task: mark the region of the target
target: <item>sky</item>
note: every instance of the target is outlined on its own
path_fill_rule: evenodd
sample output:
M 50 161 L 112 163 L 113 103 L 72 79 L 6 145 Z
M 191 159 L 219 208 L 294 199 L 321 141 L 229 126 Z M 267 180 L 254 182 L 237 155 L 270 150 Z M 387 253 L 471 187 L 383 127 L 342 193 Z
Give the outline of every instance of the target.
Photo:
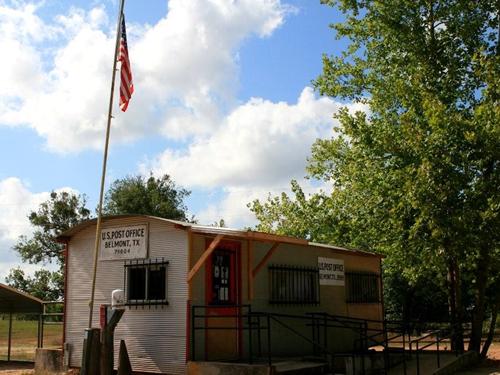
M 337 55 L 346 45 L 337 39 L 328 25 L 343 18 L 337 10 L 320 4 L 318 0 L 127 0 L 125 6 L 129 52 L 135 90 L 127 111 L 122 114 L 115 94 L 106 186 L 116 179 L 139 174 L 170 175 L 176 184 L 193 192 L 186 201 L 190 215 L 194 215 L 200 224 L 211 224 L 223 218 L 227 226 L 240 228 L 255 225 L 257 221 L 247 207 L 248 202 L 289 190 L 291 179 L 299 180 L 309 194 L 326 186 L 304 179 L 307 159 L 314 140 L 333 136 L 334 115 L 345 104 L 316 93 L 311 83 L 321 72 L 323 53 Z M 23 264 L 11 248 L 20 236 L 33 233 L 26 216 L 55 191 L 68 190 L 88 196 L 88 207 L 95 209 L 98 199 L 118 6 L 118 0 L 46 0 L 42 1 L 0 0 L 0 160 L 0 281 L 16 265 L 31 273 L 37 266 Z

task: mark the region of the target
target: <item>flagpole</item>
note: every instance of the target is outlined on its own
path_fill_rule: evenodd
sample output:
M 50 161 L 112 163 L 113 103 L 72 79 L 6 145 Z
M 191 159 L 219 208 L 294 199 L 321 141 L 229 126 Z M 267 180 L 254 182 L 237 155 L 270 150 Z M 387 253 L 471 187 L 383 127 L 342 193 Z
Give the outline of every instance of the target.
M 123 16 L 124 2 L 126 0 L 121 0 L 118 17 L 116 38 L 114 55 L 112 75 L 108 113 L 103 160 L 98 211 L 95 241 L 94 253 L 93 274 L 91 292 L 91 298 L 89 302 L 89 311 L 88 328 L 92 328 L 92 321 L 94 301 L 97 269 L 99 248 L 100 244 L 100 235 L 102 219 L 102 210 L 107 162 L 108 151 L 113 104 L 115 81 L 116 70 L 118 53 L 120 41 L 121 21 Z

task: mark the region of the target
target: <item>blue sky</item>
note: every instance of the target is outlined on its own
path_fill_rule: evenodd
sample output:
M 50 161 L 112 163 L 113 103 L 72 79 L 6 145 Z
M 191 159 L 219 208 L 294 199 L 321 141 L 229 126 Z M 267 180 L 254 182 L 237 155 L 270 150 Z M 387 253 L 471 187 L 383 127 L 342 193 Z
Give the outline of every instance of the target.
M 321 53 L 338 54 L 346 45 L 336 40 L 328 24 L 341 20 L 341 15 L 334 9 L 310 0 L 155 0 L 141 1 L 127 0 L 125 9 L 132 71 L 136 90 L 126 113 L 120 113 L 115 99 L 107 182 L 138 173 L 170 174 L 176 183 L 193 192 L 187 202 L 189 211 L 202 223 L 211 223 L 223 218 L 229 226 L 242 227 L 256 223 L 246 206 L 249 201 L 288 190 L 291 178 L 301 180 L 308 192 L 321 187 L 303 179 L 305 164 L 311 145 L 316 138 L 331 136 L 332 115 L 342 105 L 331 98 L 321 98 L 311 89 L 311 82 L 321 71 Z M 50 0 L 32 2 L 0 0 L 0 44 L 3 50 L 0 65 L 0 236 L 0 277 L 20 261 L 10 249 L 20 234 L 31 234 L 26 215 L 47 197 L 51 190 L 69 189 L 87 195 L 90 208 L 97 204 L 117 9 L 117 0 L 72 1 Z

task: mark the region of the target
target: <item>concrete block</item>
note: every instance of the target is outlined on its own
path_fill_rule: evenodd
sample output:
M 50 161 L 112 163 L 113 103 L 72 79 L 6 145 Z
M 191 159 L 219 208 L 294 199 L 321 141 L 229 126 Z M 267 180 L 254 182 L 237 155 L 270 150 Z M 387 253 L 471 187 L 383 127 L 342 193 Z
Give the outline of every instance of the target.
M 48 373 L 55 374 L 64 372 L 63 365 L 63 351 L 58 349 L 51 349 L 37 348 L 35 356 L 35 375 L 43 375 Z
M 271 375 L 275 373 L 274 366 L 260 365 L 255 365 L 231 363 L 211 362 L 201 362 L 198 361 L 194 362 L 188 362 L 187 375 L 232 375 L 236 374 L 243 375 Z
M 479 361 L 479 357 L 477 353 L 473 352 L 466 352 L 459 356 L 455 360 L 435 371 L 432 375 L 448 375 L 454 374 L 460 370 L 468 367 L 475 364 Z

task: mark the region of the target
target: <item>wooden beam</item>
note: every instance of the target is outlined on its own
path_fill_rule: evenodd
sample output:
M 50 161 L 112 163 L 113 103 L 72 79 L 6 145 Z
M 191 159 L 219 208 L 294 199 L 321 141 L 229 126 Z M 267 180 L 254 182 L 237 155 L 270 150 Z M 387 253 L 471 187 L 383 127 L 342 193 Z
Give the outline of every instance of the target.
M 189 227 L 188 229 L 187 227 L 188 243 L 188 265 L 187 269 L 188 273 L 190 271 L 193 257 L 193 235 L 191 227 Z M 192 298 L 192 285 L 188 283 L 188 300 L 190 301 Z
M 220 243 L 224 236 L 223 234 L 218 234 L 210 244 L 209 246 L 201 256 L 193 267 L 189 272 L 187 277 L 187 281 L 189 284 L 191 280 L 194 276 L 199 270 L 201 268 L 208 258 L 213 252 L 219 243 Z
M 247 240 L 247 256 L 248 254 L 247 263 L 248 287 L 248 301 L 249 301 L 253 300 L 254 294 L 254 278 L 252 269 L 253 267 L 253 254 L 254 242 L 251 240 Z
M 272 243 L 277 242 L 289 244 L 300 245 L 306 246 L 310 243 L 307 240 L 303 239 L 286 236 L 253 231 L 249 230 L 248 231 L 234 230 L 225 228 L 207 227 L 196 227 L 196 226 L 192 228 L 194 234 L 209 234 L 213 235 L 218 234 L 223 234 L 227 237 L 238 239 L 245 239 L 264 242 L 270 242 Z
M 286 236 L 266 233 L 261 232 L 247 231 L 245 236 L 250 239 L 261 241 L 272 242 L 276 242 L 290 244 L 307 246 L 309 243 L 308 241 L 303 239 Z
M 266 254 L 254 269 L 252 272 L 252 277 L 254 278 L 257 274 L 264 266 L 268 261 L 269 259 L 273 254 L 276 250 L 280 244 L 280 242 L 277 242 L 272 245 L 272 246 L 268 251 Z

